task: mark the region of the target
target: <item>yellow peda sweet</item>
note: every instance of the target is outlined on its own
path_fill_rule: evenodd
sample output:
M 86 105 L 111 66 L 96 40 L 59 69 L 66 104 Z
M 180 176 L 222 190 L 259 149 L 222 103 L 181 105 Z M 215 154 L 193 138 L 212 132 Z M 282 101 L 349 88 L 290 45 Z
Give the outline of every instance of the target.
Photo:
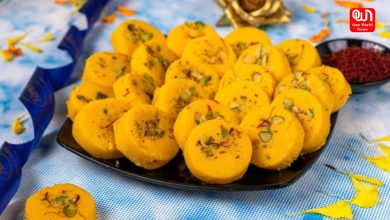
M 175 52 L 168 48 L 166 41 L 167 40 L 162 41 L 154 40 L 147 42 L 144 44 L 149 47 L 153 52 L 151 52 L 155 54 L 155 56 L 160 56 L 165 59 L 168 63 L 172 63 L 173 62 L 179 58 L 175 53 Z
M 329 111 L 326 111 L 322 103 L 311 93 L 305 90 L 297 89 L 291 89 L 285 91 L 277 96 L 271 104 L 272 107 L 282 107 L 294 113 L 301 123 L 304 129 L 305 133 L 305 138 L 302 153 L 309 153 L 317 150 L 321 148 L 325 143 L 330 130 L 330 115 Z
M 95 100 L 104 99 L 109 97 L 113 97 L 113 92 L 111 88 L 99 86 L 95 84 L 87 82 L 82 82 L 81 84 L 73 89 L 70 95 L 69 99 L 66 103 L 68 111 L 68 117 L 73 121 L 77 114 L 84 106 L 90 102 Z
M 347 101 L 349 97 L 352 92 L 351 88 L 349 84 L 346 80 L 344 76 L 341 71 L 336 68 L 335 68 L 328 66 L 323 65 L 323 66 L 313 68 L 308 71 L 309 72 L 318 76 L 319 77 L 329 85 L 331 90 L 334 95 L 335 101 L 334 111 L 337 111 L 342 108 Z
M 222 89 L 226 86 L 232 83 L 232 82 L 239 81 L 239 80 L 234 70 L 234 68 L 231 68 L 227 70 L 220 80 L 218 88 L 218 91 Z
M 147 44 L 141 45 L 134 51 L 131 63 L 132 70 L 137 72 L 149 74 L 153 79 L 155 86 L 161 86 L 164 82 L 165 73 L 171 62 L 173 62 L 177 58 L 175 54 L 167 48 L 166 48 L 165 44 L 154 41 Z
M 230 109 L 235 113 L 239 120 L 240 120 L 250 111 L 254 109 L 266 106 L 270 103 L 270 99 L 264 90 L 257 84 L 253 82 L 249 81 L 237 81 L 228 85 L 219 91 L 216 95 L 215 100 L 216 100 Z
M 147 42 L 154 40 L 161 41 L 165 41 L 164 35 L 155 27 L 143 21 L 139 20 L 128 20 L 123 22 L 112 32 L 111 37 L 111 44 L 115 52 L 122 53 L 127 55 L 131 57 L 136 48 L 141 45 Z
M 290 166 L 292 162 L 296 160 L 300 154 L 304 143 L 304 130 L 300 122 L 292 113 L 280 106 L 270 107 L 272 106 L 267 106 L 260 109 L 249 112 L 244 118 L 240 125 L 250 138 L 252 142 L 253 149 L 251 163 L 263 169 L 280 170 Z
M 301 39 L 288 39 L 277 45 L 276 47 L 283 52 L 286 56 L 290 64 L 292 69 L 294 72 L 299 70 L 304 71 L 308 70 L 311 68 L 316 67 L 321 65 L 321 59 L 318 52 L 314 46 L 309 42 L 305 40 Z
M 25 216 L 26 220 L 70 220 L 96 220 L 96 210 L 93 197 L 85 190 L 73 184 L 57 184 L 51 187 L 45 187 L 29 197 L 26 202 L 25 207 Z
M 128 103 L 112 98 L 106 98 L 108 99 L 97 100 L 89 103 L 78 113 L 73 123 L 72 130 L 73 136 L 78 144 L 87 152 L 96 158 L 109 159 L 115 159 L 123 156 L 119 151 L 118 151 L 114 140 L 113 123 L 121 117 L 123 113 L 127 111 L 131 107 Z
M 191 132 L 185 145 L 184 152 L 185 163 L 192 174 L 199 179 L 210 184 L 226 184 L 240 179 L 245 173 L 250 163 L 252 151 L 251 141 L 247 135 L 238 125 L 227 122 L 221 119 L 213 119 L 205 122 L 195 127 Z
M 181 56 L 185 47 L 190 40 L 205 36 L 219 38 L 218 34 L 217 33 L 211 26 L 200 21 L 194 21 L 192 22 L 186 22 L 183 24 L 177 26 L 170 31 L 167 36 L 167 44 L 169 48 L 173 51 L 179 56 Z
M 316 75 L 309 72 L 302 71 L 298 71 L 293 74 L 287 76 L 280 82 L 275 90 L 275 96 L 289 89 L 300 89 L 305 90 L 310 92 L 321 101 L 327 111 L 332 112 L 336 111 L 334 103 L 334 95 L 331 91 L 329 86 Z
M 148 74 L 135 71 L 131 71 L 129 74 L 128 79 L 130 80 L 131 84 L 140 89 L 150 98 L 152 98 L 153 97 L 156 86 L 152 77 Z
M 98 85 L 108 87 L 112 87 L 113 83 L 121 76 L 127 73 L 131 70 L 130 60 L 128 56 L 122 54 L 106 52 L 100 52 L 94 54 L 89 57 L 86 61 L 85 67 L 82 79 L 83 82 L 86 81 L 94 83 Z
M 272 44 L 271 40 L 266 33 L 258 28 L 250 27 L 241 27 L 236 29 L 227 35 L 224 39 L 224 40 L 228 46 L 232 47 L 235 53 L 236 57 L 239 57 L 244 50 L 251 46 L 259 44 L 272 46 Z
M 255 65 L 251 65 L 246 67 L 235 71 L 238 79 L 241 80 L 245 80 L 254 82 L 258 84 L 269 96 L 271 98 L 274 92 L 275 86 L 276 88 L 276 83 L 274 78 L 272 74 L 265 68 L 261 66 Z
M 226 47 L 224 43 L 221 39 L 213 37 L 202 37 L 189 41 L 187 44 L 182 55 L 182 59 L 190 61 L 193 63 L 201 63 L 209 66 L 216 72 L 221 78 L 225 72 L 233 65 L 235 61 L 235 57 L 234 53 L 230 47 Z
M 126 74 L 118 79 L 114 84 L 113 87 L 115 98 L 119 99 L 119 100 L 127 102 L 132 106 L 139 103 L 147 104 L 151 103 L 150 97 L 144 92 L 141 89 L 141 88 L 136 85 L 134 85 L 133 76 L 132 74 Z
M 255 65 L 249 65 L 237 71 L 234 71 L 234 67 L 233 69 L 229 69 L 222 78 L 219 85 L 219 90 L 220 90 L 227 85 L 233 83 L 231 82 L 240 81 L 244 81 L 242 80 L 251 81 L 257 83 L 267 94 L 270 99 L 273 95 L 276 84 L 275 80 L 272 74 L 263 67 Z
M 235 114 L 231 110 L 224 106 L 212 100 L 201 99 L 193 102 L 185 107 L 179 114 L 174 124 L 174 134 L 179 147 L 183 149 L 188 136 L 192 129 L 196 126 L 206 121 L 214 119 L 222 119 L 228 122 L 235 124 L 239 123 L 237 118 Z
M 219 81 L 219 77 L 217 73 L 209 67 L 200 63 L 196 64 L 183 60 L 177 60 L 170 65 L 166 73 L 165 78 L 165 82 L 175 79 L 189 79 L 195 81 L 198 85 L 202 87 L 207 94 L 209 98 L 214 98 L 216 92 L 218 88 Z
M 169 115 L 173 119 L 175 119 L 181 110 L 187 105 L 194 101 L 200 99 L 207 98 L 207 96 L 203 89 L 198 84 L 191 80 L 185 79 L 174 79 L 166 83 L 161 87 L 156 90 L 155 95 L 153 99 L 153 105 L 160 109 Z
M 265 67 L 270 73 L 272 73 L 278 83 L 284 76 L 285 76 L 291 73 L 291 68 L 285 55 L 281 51 L 274 47 L 266 45 L 259 44 L 250 47 L 243 51 L 237 61 L 235 65 L 235 71 L 239 71 L 247 66 L 251 66 L 252 65 Z
M 152 170 L 163 166 L 173 159 L 178 152 L 179 149 L 173 135 L 173 124 L 169 117 L 162 111 L 152 105 L 138 104 L 126 113 L 114 124 L 115 138 L 117 148 L 127 158 L 136 165 L 143 168 Z

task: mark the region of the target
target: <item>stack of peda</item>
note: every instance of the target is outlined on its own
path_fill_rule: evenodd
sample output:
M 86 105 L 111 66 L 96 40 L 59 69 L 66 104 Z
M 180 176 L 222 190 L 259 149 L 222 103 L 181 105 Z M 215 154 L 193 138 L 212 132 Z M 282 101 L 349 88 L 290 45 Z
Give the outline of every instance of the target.
M 70 118 L 73 122 L 73 137 L 88 153 L 97 158 L 112 159 L 125 156 L 134 164 L 145 169 L 157 169 L 169 163 L 181 149 L 188 169 L 195 177 L 209 184 L 226 184 L 242 178 L 251 163 L 261 169 L 280 170 L 289 167 L 300 155 L 316 151 L 324 145 L 329 134 L 331 113 L 338 111 L 346 102 L 351 92 L 350 87 L 340 71 L 332 67 L 322 66 L 317 50 L 306 40 L 291 39 L 274 46 L 266 33 L 256 28 L 246 27 L 235 30 L 222 39 L 212 27 L 199 21 L 184 23 L 172 29 L 166 37 L 156 28 L 142 21 L 131 20 L 121 23 L 112 34 L 111 41 L 114 52 L 100 52 L 88 58 L 80 86 L 74 89 L 67 104 Z

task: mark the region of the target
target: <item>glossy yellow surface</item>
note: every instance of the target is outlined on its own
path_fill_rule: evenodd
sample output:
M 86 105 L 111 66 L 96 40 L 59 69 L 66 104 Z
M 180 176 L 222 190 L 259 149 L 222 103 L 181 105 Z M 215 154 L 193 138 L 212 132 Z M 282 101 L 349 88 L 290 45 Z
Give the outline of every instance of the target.
M 219 80 L 219 76 L 214 70 L 207 66 L 199 63 L 195 64 L 188 61 L 182 60 L 177 60 L 170 65 L 166 73 L 165 78 L 165 82 L 175 79 L 188 79 L 192 80 L 202 87 L 207 94 L 208 98 L 214 98 L 216 92 L 218 88 Z
M 294 72 L 299 70 L 306 71 L 310 69 L 321 65 L 321 59 L 318 52 L 314 46 L 308 41 L 301 39 L 288 39 L 275 46 L 285 54 L 288 59 L 292 69 Z
M 290 89 L 276 96 L 271 105 L 278 107 L 282 107 L 294 113 L 301 123 L 304 129 L 305 133 L 305 138 L 302 153 L 307 153 L 315 151 L 321 148 L 325 143 L 329 133 L 330 129 L 330 113 L 324 109 L 326 108 L 322 104 L 314 95 L 307 91 L 299 89 Z
M 113 83 L 121 76 L 127 73 L 131 70 L 130 60 L 128 56 L 122 54 L 107 52 L 100 52 L 94 54 L 89 57 L 86 61 L 85 67 L 82 79 L 83 83 L 85 81 L 91 82 L 100 86 L 108 87 L 112 87 Z
M 115 52 L 122 53 L 127 55 L 131 57 L 136 48 L 144 43 L 154 40 L 161 41 L 165 41 L 164 35 L 155 27 L 143 21 L 139 20 L 129 20 L 123 22 L 112 32 L 111 37 L 111 44 Z
M 71 93 L 68 101 L 66 102 L 68 111 L 68 117 L 73 121 L 79 111 L 86 105 L 90 102 L 95 100 L 107 98 L 112 97 L 114 96 L 111 88 L 99 86 L 95 84 L 87 82 L 82 82 L 81 85 L 74 88 Z
M 184 152 L 184 156 L 187 167 L 194 176 L 207 183 L 214 184 L 226 184 L 239 179 L 244 175 L 250 163 L 252 150 L 251 143 L 249 138 L 238 125 L 227 122 L 221 119 L 217 119 L 207 121 L 195 127 L 191 132 L 185 145 Z
M 187 105 L 196 100 L 201 99 L 208 98 L 202 87 L 198 86 L 198 84 L 191 80 L 185 79 L 175 79 L 166 83 L 161 87 L 156 90 L 155 95 L 153 101 L 153 105 L 160 109 L 166 113 L 174 120 L 182 109 Z
M 180 25 L 173 28 L 168 34 L 167 39 L 167 43 L 168 47 L 172 50 L 179 56 L 181 56 L 185 47 L 190 40 L 205 36 L 219 38 L 219 37 L 215 30 L 209 25 L 199 21 L 195 21 L 193 22 L 186 22 Z
M 40 190 L 28 198 L 25 205 L 25 216 L 26 220 L 96 220 L 96 210 L 93 197 L 85 190 L 73 184 L 58 184 L 51 187 L 47 187 Z
M 259 86 L 255 83 L 250 81 L 236 81 L 226 86 L 217 93 L 215 99 L 216 100 L 230 109 L 236 114 L 240 121 L 249 111 L 256 109 L 261 108 L 268 105 L 270 101 L 268 96 L 266 92 Z
M 343 107 L 347 101 L 352 92 L 352 90 L 349 84 L 346 80 L 341 71 L 335 68 L 328 66 L 323 65 L 323 66 L 318 67 L 310 69 L 309 72 L 318 76 L 330 86 L 331 91 L 334 95 L 335 100 L 334 103 L 334 111 L 337 111 Z
M 126 113 L 114 124 L 115 138 L 116 146 L 121 153 L 136 165 L 143 168 L 152 170 L 163 166 L 176 156 L 179 149 L 173 135 L 173 124 L 169 117 L 163 112 L 157 108 L 151 105 L 139 104 L 132 108 Z
M 250 112 L 245 116 L 240 125 L 250 138 L 252 142 L 253 149 L 251 163 L 261 168 L 273 170 L 280 170 L 290 166 L 291 163 L 297 159 L 300 154 L 303 147 L 304 139 L 304 131 L 300 122 L 295 116 L 295 115 L 282 107 L 277 107 L 265 106 L 261 108 Z
M 188 136 L 192 129 L 196 126 L 206 121 L 214 119 L 222 119 L 226 121 L 231 123 L 238 124 L 238 120 L 235 114 L 229 109 L 223 105 L 211 100 L 202 99 L 193 102 L 185 107 L 179 114 L 175 122 L 174 127 L 174 133 L 176 140 L 181 148 L 183 149 Z
M 235 61 L 235 57 L 234 53 L 230 47 L 226 47 L 224 43 L 221 39 L 213 37 L 202 37 L 189 41 L 185 48 L 182 55 L 182 59 L 190 61 L 194 63 L 201 63 L 209 66 L 222 77 L 227 70 L 233 65 Z
M 139 103 L 147 104 L 151 103 L 150 97 L 144 92 L 136 85 L 134 85 L 133 79 L 133 75 L 129 74 L 126 74 L 118 79 L 114 84 L 113 87 L 115 98 L 124 102 L 128 103 L 132 106 Z
M 336 111 L 334 103 L 335 99 L 334 94 L 332 93 L 328 84 L 320 79 L 318 76 L 309 72 L 298 71 L 293 74 L 286 76 L 282 80 L 278 85 L 275 91 L 275 96 L 287 90 L 292 89 L 299 89 L 303 90 L 308 91 L 313 94 L 317 98 L 318 98 L 325 107 L 327 111 L 332 112 Z
M 123 156 L 117 149 L 115 142 L 113 127 L 113 123 L 117 120 L 131 107 L 125 102 L 111 98 L 93 101 L 86 105 L 77 115 L 73 123 L 72 130 L 72 134 L 76 141 L 83 149 L 94 157 L 105 159 L 113 159 L 121 157 Z
M 239 57 L 244 50 L 251 46 L 258 44 L 268 45 L 271 46 L 272 44 L 271 40 L 267 34 L 263 31 L 258 28 L 252 27 L 241 27 L 234 30 L 227 35 L 224 39 L 225 43 L 233 49 L 235 53 L 236 57 Z

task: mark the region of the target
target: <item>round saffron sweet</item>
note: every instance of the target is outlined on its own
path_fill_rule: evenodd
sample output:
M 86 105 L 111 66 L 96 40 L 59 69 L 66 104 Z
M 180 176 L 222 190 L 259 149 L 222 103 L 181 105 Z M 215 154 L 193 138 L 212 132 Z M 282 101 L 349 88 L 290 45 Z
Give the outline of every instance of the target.
M 355 46 L 338 51 L 329 55 L 324 58 L 323 63 L 326 65 L 334 67 L 339 69 L 344 75 L 348 82 L 357 83 L 361 83 L 378 81 L 383 80 L 390 77 L 390 53 L 383 53 L 374 49 L 364 48 Z

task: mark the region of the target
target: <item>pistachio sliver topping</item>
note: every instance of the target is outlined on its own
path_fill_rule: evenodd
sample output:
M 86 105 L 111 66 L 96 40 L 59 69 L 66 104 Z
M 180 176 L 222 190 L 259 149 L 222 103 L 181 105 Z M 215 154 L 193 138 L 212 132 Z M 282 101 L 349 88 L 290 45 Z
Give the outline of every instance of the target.
M 268 130 L 266 131 L 261 131 L 258 133 L 259 139 L 263 141 L 263 142 L 267 142 L 271 140 L 273 135 L 274 134 L 270 131 Z
M 294 103 L 293 105 L 293 100 L 291 99 L 287 99 L 287 98 L 283 100 L 283 105 L 285 109 L 289 110 L 293 107 Z
M 253 72 L 251 75 L 251 80 L 254 82 L 259 83 L 260 82 L 262 77 L 261 78 L 261 74 L 257 72 Z
M 275 115 L 271 118 L 271 123 L 274 124 L 280 124 L 284 122 L 285 120 L 285 118 L 281 116 Z

